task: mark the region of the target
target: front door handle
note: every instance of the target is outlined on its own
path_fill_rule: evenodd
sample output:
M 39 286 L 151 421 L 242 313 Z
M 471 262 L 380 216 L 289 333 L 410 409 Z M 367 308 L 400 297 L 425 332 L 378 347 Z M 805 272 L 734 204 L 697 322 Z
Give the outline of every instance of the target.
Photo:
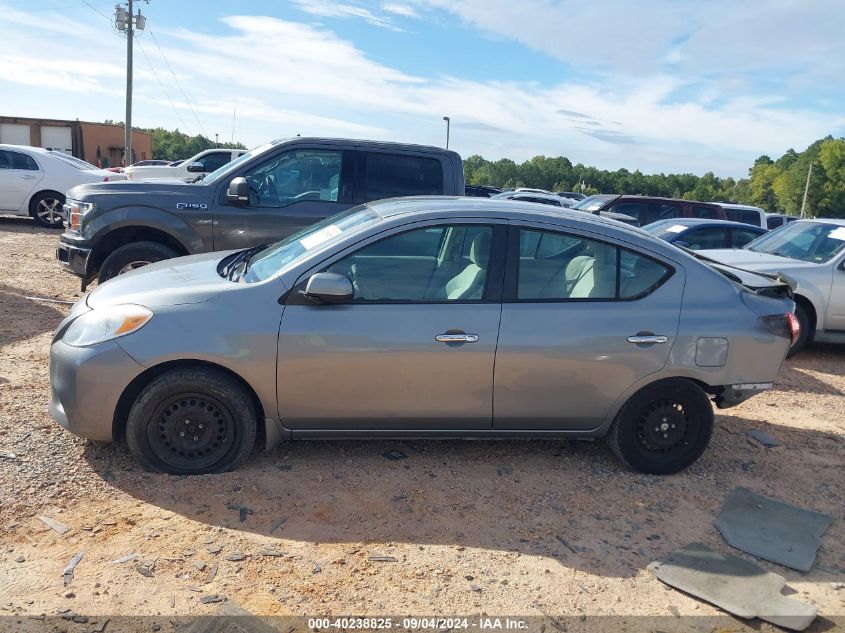
M 21 175 L 20 178 L 30 180 L 34 179 L 37 177 L 34 175 Z
M 443 343 L 474 343 L 479 341 L 479 335 L 473 334 L 445 333 L 447 334 L 440 334 L 435 336 L 435 341 Z
M 626 339 L 629 343 L 638 344 L 664 344 L 668 342 L 668 337 L 661 335 L 645 335 L 637 334 L 639 335 L 630 336 Z

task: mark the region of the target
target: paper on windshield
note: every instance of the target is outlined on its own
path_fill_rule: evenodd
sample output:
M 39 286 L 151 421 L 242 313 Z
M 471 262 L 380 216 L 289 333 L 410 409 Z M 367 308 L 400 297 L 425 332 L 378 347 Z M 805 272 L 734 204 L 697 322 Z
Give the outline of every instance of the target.
M 329 225 L 318 231 L 304 237 L 300 241 L 300 243 L 307 251 L 342 233 L 341 229 L 335 225 Z
M 832 231 L 828 236 L 830 238 L 842 241 L 845 241 L 845 227 L 841 227 Z
M 679 233 L 685 230 L 687 227 L 683 225 L 680 225 L 676 224 L 666 229 L 667 232 L 674 233 Z

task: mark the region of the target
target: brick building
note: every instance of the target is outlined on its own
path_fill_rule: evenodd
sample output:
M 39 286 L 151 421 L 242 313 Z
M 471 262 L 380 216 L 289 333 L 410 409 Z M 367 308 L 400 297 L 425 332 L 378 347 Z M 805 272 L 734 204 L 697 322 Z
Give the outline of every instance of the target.
M 111 124 L 64 120 L 38 119 L 22 117 L 0 116 L 0 143 L 27 145 L 61 150 L 95 165 L 106 167 L 122 166 L 124 150 L 124 126 Z M 133 159 L 130 163 L 152 158 L 152 139 L 150 134 L 133 130 L 132 138 L 133 150 Z

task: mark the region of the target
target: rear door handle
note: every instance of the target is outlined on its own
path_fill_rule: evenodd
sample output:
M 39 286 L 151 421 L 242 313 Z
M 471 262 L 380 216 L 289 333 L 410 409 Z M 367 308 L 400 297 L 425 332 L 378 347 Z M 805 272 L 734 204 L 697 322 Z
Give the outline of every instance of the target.
M 627 337 L 627 342 L 634 344 L 664 344 L 668 342 L 668 337 L 661 335 L 636 335 Z
M 443 343 L 473 343 L 478 342 L 479 336 L 475 334 L 451 334 L 448 333 L 444 334 L 435 335 L 435 341 Z
M 34 179 L 37 177 L 34 175 L 21 175 L 20 178 L 30 180 Z

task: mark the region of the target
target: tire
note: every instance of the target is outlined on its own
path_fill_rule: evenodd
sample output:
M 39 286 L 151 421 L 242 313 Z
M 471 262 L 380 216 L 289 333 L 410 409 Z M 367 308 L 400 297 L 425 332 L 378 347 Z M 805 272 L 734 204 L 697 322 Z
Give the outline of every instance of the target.
M 36 223 L 43 227 L 50 228 L 63 228 L 63 223 L 64 217 L 62 208 L 66 200 L 65 196 L 59 193 L 47 191 L 48 192 L 41 192 L 31 199 L 30 206 L 30 213 Z
M 142 241 L 126 244 L 119 247 L 106 257 L 99 269 L 98 282 L 103 283 L 114 277 L 151 263 L 173 258 L 179 256 L 174 250 L 157 242 Z
M 126 438 L 129 449 L 136 461 L 146 470 L 177 475 L 217 473 L 234 470 L 246 460 L 254 447 L 257 430 L 257 414 L 249 393 L 237 380 L 222 371 L 211 368 L 197 367 L 170 370 L 151 381 L 139 394 L 129 413 L 126 428 Z
M 800 304 L 796 303 L 795 310 L 795 315 L 800 325 L 800 329 L 799 336 L 789 349 L 786 358 L 791 358 L 803 349 L 811 339 L 811 321 L 809 315 L 804 307 Z
M 683 470 L 698 459 L 708 445 L 712 432 L 714 415 L 711 403 L 706 393 L 691 381 L 680 379 L 667 379 L 645 387 L 631 397 L 618 414 L 607 436 L 607 442 L 612 451 L 630 468 L 648 474 L 670 474 Z

